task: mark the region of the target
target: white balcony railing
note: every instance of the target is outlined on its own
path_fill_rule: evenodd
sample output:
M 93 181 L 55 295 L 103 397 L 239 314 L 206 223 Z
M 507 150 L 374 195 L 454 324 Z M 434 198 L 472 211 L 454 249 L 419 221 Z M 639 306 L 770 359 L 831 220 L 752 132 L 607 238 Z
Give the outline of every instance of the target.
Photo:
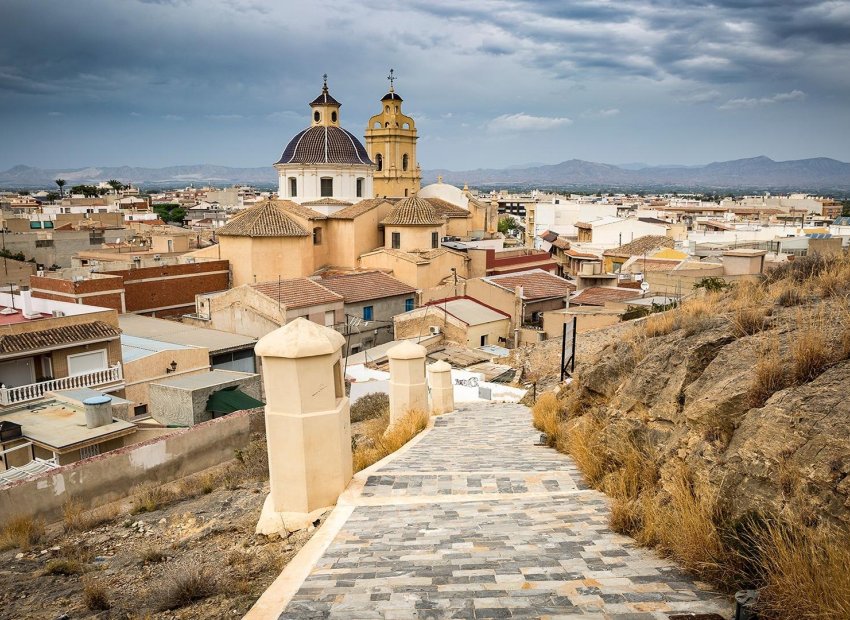
M 52 391 L 95 387 L 123 381 L 123 372 L 120 362 L 114 366 L 101 370 L 15 387 L 10 388 L 0 387 L 0 406 L 8 406 L 35 400 L 42 398 L 46 393 Z

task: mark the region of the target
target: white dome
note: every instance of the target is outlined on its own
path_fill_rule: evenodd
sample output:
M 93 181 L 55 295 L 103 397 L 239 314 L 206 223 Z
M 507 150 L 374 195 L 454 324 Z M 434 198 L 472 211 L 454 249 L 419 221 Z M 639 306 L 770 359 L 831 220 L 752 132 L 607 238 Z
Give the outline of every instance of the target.
M 417 195 L 419 198 L 436 198 L 444 200 L 468 210 L 468 204 L 469 200 L 462 190 L 452 185 L 445 183 L 434 183 L 421 188 Z

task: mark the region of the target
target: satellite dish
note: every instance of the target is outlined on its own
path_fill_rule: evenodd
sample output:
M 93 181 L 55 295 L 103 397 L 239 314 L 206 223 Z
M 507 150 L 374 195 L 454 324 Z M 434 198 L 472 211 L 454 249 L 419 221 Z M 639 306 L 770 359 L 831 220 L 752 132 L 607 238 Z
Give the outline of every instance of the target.
M 645 281 L 643 281 L 640 286 L 641 290 L 644 292 L 645 292 L 649 291 L 650 287 L 649 283 Z

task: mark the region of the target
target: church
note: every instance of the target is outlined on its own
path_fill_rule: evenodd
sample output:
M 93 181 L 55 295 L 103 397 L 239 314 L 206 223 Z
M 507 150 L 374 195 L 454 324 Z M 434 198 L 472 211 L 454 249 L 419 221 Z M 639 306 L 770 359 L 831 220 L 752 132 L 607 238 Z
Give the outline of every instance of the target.
M 310 102 L 310 126 L 290 138 L 275 166 L 279 179 L 277 196 L 240 212 L 218 230 L 219 244 L 201 252 L 231 261 L 233 286 L 346 271 L 381 270 L 420 290 L 433 287 L 450 275 L 467 276 L 469 259 L 465 253 L 442 246 L 444 237 L 463 239 L 489 239 L 495 234 L 498 218 L 495 206 L 479 201 L 467 192 L 441 182 L 421 188 L 421 172 L 416 153 L 417 131 L 414 119 L 402 112 L 402 99 L 393 86 L 395 78 L 391 70 L 389 91 L 380 99 L 381 110 L 366 122 L 365 143 L 342 126 L 341 103 L 330 94 L 326 75 L 319 95 Z

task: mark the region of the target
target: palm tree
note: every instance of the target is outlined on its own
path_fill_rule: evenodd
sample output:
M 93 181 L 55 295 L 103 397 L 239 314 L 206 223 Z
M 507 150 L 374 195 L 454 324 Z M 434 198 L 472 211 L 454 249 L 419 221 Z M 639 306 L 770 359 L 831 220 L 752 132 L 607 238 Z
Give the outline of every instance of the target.
M 64 196 L 63 187 L 65 186 L 66 182 L 65 180 L 60 178 L 55 180 L 56 185 L 59 187 L 60 191 L 60 197 Z
M 116 193 L 121 190 L 124 189 L 124 185 L 119 181 L 114 179 L 113 180 L 109 180 L 107 183 Z

